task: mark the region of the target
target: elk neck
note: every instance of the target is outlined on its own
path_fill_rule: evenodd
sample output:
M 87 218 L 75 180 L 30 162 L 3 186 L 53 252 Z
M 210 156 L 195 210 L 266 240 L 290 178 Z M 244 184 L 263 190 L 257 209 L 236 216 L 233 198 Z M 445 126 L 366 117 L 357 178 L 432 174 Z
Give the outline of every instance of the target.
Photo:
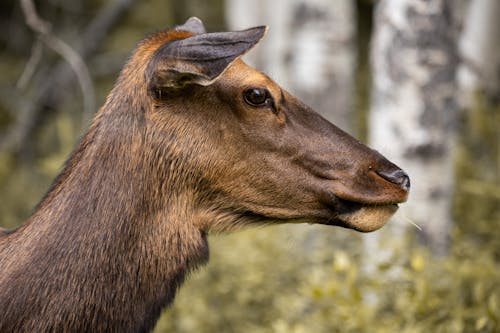
M 208 260 L 208 248 L 205 233 L 196 227 L 193 189 L 173 172 L 171 166 L 181 167 L 182 162 L 158 150 L 160 145 L 147 145 L 156 142 L 144 111 L 149 107 L 146 96 L 137 96 L 147 92 L 130 83 L 123 74 L 90 128 L 67 162 L 65 168 L 29 220 L 17 230 L 0 235 L 0 265 L 4 271 L 0 283 L 8 283 L 12 287 L 0 291 L 11 295 L 1 295 L 1 299 L 30 302 L 30 320 L 35 324 L 39 318 L 54 320 L 44 324 L 46 328 L 67 326 L 69 330 L 116 331 L 143 330 L 152 328 L 162 308 L 171 303 L 187 272 Z M 16 313 L 12 306 L 6 316 L 20 316 L 29 314 Z M 168 149 L 168 143 L 163 136 L 161 143 Z M 89 303 L 98 310 L 87 311 Z M 48 305 L 46 295 L 53 295 Z

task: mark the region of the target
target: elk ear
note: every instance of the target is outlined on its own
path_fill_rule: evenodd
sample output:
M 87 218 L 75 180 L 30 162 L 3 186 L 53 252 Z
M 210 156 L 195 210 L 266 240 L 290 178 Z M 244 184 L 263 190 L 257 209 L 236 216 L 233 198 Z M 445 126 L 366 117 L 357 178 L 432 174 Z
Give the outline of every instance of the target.
M 185 31 L 193 33 L 195 35 L 203 34 L 207 32 L 206 31 L 203 23 L 199 18 L 195 17 L 191 17 L 182 25 L 176 26 L 175 29 L 177 31 Z
M 149 88 L 152 92 L 166 88 L 181 88 L 189 84 L 196 84 L 206 86 L 212 83 L 239 57 L 246 53 L 262 39 L 268 27 L 261 26 L 242 31 L 230 32 L 206 33 L 169 42 L 159 48 L 152 57 L 146 72 Z

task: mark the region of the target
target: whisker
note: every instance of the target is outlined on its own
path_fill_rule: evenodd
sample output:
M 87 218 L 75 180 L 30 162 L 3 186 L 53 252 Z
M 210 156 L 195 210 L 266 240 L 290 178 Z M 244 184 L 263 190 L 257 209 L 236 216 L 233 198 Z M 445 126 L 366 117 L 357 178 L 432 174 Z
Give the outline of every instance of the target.
M 400 215 L 402 216 L 405 221 L 409 223 L 415 227 L 420 231 L 423 231 L 422 227 L 417 224 L 417 223 L 412 220 L 405 214 L 401 211 L 400 210 Z

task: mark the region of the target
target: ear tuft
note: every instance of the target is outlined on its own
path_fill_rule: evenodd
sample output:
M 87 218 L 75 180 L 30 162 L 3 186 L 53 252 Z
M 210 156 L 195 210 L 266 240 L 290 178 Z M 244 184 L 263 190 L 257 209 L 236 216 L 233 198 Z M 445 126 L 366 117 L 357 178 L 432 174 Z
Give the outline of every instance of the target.
M 195 35 L 203 34 L 206 33 L 206 30 L 203 23 L 199 18 L 195 17 L 191 17 L 182 25 L 176 26 L 174 29 L 178 31 L 185 31 L 193 33 Z

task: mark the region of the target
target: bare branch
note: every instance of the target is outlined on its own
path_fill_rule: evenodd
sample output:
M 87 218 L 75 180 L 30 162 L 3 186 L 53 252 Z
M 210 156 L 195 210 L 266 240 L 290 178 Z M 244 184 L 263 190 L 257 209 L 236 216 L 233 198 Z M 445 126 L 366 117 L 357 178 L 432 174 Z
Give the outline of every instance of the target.
M 65 95 L 61 93 L 61 88 L 69 85 L 73 79 L 73 71 L 65 61 L 61 61 L 50 70 L 41 80 L 43 83 L 36 91 L 36 96 L 32 99 L 32 103 L 28 105 L 20 105 L 19 109 L 16 113 L 19 115 L 14 125 L 10 127 L 7 133 L 0 139 L 0 150 L 9 151 L 14 151 L 19 153 L 29 149 L 31 136 L 37 125 L 51 114 L 43 111 L 54 109 L 64 100 Z M 107 5 L 101 9 L 94 19 L 88 25 L 84 31 L 82 39 L 77 48 L 82 58 L 87 59 L 94 55 L 109 33 L 123 15 L 135 2 L 135 0 L 115 0 L 107 3 Z
M 42 20 L 37 13 L 32 0 L 21 0 L 21 4 L 28 26 L 34 31 L 39 34 L 40 39 L 50 48 L 60 55 L 70 65 L 76 76 L 82 91 L 83 97 L 84 113 L 84 117 L 88 117 L 94 112 L 95 106 L 95 93 L 89 71 L 85 63 L 78 53 L 66 43 L 52 34 L 49 23 Z
M 33 76 L 42 56 L 43 46 L 42 42 L 38 39 L 33 45 L 30 57 L 16 85 L 18 89 L 22 90 L 26 89 L 29 82 Z
M 21 6 L 26 19 L 26 22 L 29 27 L 40 34 L 45 35 L 49 34 L 51 30 L 51 26 L 49 22 L 44 21 L 40 18 L 36 12 L 36 8 L 31 0 L 21 0 Z

